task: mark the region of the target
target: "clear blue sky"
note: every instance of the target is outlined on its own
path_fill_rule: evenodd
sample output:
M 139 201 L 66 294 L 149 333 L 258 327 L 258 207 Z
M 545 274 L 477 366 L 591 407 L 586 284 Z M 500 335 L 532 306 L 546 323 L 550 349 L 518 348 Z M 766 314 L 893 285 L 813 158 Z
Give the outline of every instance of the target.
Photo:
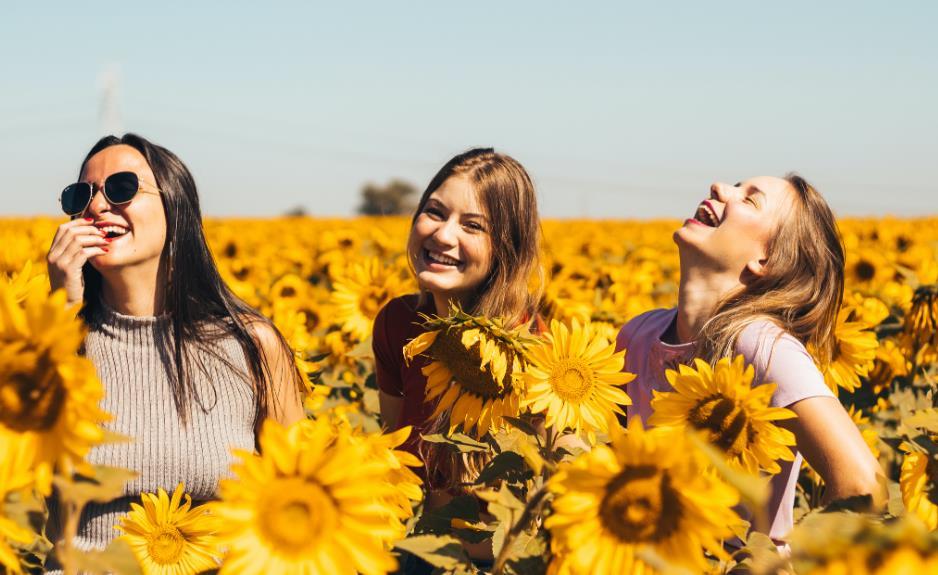
M 932 2 L 593 2 L 499 1 L 261 2 L 91 1 L 79 2 L 4 2 L 0 14 L 0 168 L 4 191 L 0 215 L 55 213 L 60 189 L 75 178 L 80 160 L 107 124 L 100 116 L 102 74 L 116 69 L 119 124 L 174 150 L 195 173 L 207 215 L 275 215 L 300 204 L 313 214 L 345 215 L 353 213 L 362 183 L 400 177 L 424 187 L 438 167 L 455 153 L 472 146 L 491 145 L 518 158 L 536 178 L 543 216 L 640 217 L 689 215 L 713 180 L 735 181 L 753 175 L 798 171 L 817 184 L 840 215 L 937 214 L 938 206 L 938 3 Z

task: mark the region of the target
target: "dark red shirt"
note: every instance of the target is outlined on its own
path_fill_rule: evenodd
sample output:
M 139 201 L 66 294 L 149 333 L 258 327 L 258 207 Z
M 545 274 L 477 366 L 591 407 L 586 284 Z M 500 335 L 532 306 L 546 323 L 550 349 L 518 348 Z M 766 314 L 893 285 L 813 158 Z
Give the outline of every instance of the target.
M 420 370 L 430 362 L 426 355 L 418 355 L 408 364 L 404 361 L 403 346 L 425 331 L 421 325 L 425 320 L 418 314 L 432 315 L 436 313 L 431 299 L 425 306 L 418 306 L 419 295 L 413 294 L 392 299 L 376 316 L 373 331 L 373 348 L 375 359 L 375 373 L 379 389 L 388 395 L 403 398 L 403 409 L 398 427 L 410 425 L 415 429 L 401 448 L 417 455 L 417 446 L 421 432 L 425 433 L 424 427 L 434 408 L 433 402 L 424 402 L 426 391 L 426 378 Z
M 418 306 L 419 294 L 413 294 L 393 299 L 381 309 L 375 319 L 373 331 L 373 350 L 375 358 L 375 373 L 379 389 L 389 395 L 404 399 L 403 409 L 398 428 L 411 424 L 414 429 L 402 448 L 418 456 L 418 446 L 421 434 L 425 434 L 429 418 L 435 407 L 435 402 L 425 402 L 426 388 L 426 378 L 421 371 L 430 361 L 424 354 L 414 357 L 408 366 L 404 360 L 402 347 L 425 331 L 421 325 L 425 320 L 418 314 L 435 315 L 435 309 L 432 299 L 422 306 Z M 532 326 L 532 332 L 539 335 L 549 329 L 538 313 Z

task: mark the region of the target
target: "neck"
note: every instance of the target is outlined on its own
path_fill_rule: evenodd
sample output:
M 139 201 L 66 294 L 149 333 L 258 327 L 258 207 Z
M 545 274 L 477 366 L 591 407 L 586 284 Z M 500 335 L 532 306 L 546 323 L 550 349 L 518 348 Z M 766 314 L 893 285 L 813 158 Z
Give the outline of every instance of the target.
M 119 313 L 130 316 L 145 317 L 160 315 L 164 312 L 163 305 L 167 275 L 160 266 L 151 268 L 127 268 L 114 271 L 103 276 L 102 289 L 102 295 L 106 304 Z
M 677 343 L 686 343 L 696 341 L 703 327 L 712 316 L 720 300 L 733 290 L 741 285 L 737 279 L 715 271 L 694 266 L 685 266 L 682 261 L 678 297 L 678 311 L 676 321 L 676 334 Z
M 437 316 L 442 317 L 448 317 L 450 314 L 450 302 L 457 302 L 464 310 L 467 303 L 467 298 L 461 298 L 455 295 L 447 293 L 441 293 L 431 292 Z

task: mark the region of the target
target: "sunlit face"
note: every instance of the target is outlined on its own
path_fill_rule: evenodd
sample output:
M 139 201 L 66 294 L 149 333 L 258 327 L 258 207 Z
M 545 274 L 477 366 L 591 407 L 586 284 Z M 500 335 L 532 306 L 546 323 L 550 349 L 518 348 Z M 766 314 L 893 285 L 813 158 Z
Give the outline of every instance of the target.
M 91 183 L 95 190 L 93 198 L 81 217 L 93 218 L 93 224 L 107 233 L 112 238 L 107 254 L 96 256 L 90 259 L 93 266 L 103 273 L 109 269 L 151 264 L 158 265 L 166 239 L 167 230 L 161 195 L 140 191 L 128 204 L 112 205 L 101 191 L 107 177 L 114 173 L 128 171 L 136 173 L 140 182 L 141 190 L 157 191 L 155 177 L 145 158 L 133 147 L 125 145 L 115 145 L 103 149 L 88 160 L 81 174 L 81 181 Z
M 413 224 L 408 242 L 408 253 L 414 265 L 417 281 L 421 289 L 429 291 L 436 297 L 443 296 L 455 301 L 466 302 L 487 277 L 492 267 L 492 249 L 487 220 L 476 192 L 469 180 L 462 176 L 452 176 L 432 193 Z
M 683 226 L 675 232 L 674 239 L 678 245 L 683 263 L 706 265 L 719 271 L 741 273 L 748 267 L 750 271 L 758 273 L 759 267 L 765 263 L 768 245 L 784 220 L 792 214 L 791 205 L 795 198 L 795 192 L 789 181 L 776 177 L 762 176 L 749 179 L 734 185 L 712 183 L 709 197 L 699 204 L 693 217 L 686 220 Z

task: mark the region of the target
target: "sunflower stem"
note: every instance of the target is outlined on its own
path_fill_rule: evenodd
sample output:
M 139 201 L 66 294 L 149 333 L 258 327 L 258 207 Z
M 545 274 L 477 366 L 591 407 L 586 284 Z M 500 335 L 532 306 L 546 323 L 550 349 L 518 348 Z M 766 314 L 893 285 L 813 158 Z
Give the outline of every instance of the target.
M 502 575 L 505 566 L 511 554 L 510 550 L 514 541 L 524 530 L 531 521 L 544 502 L 548 493 L 545 484 L 532 495 L 525 506 L 518 520 L 511 528 L 506 536 L 498 555 L 494 563 L 492 575 Z
M 64 575 L 77 575 L 77 571 L 75 563 L 73 544 L 74 539 L 77 535 L 79 524 L 81 508 L 73 502 L 69 501 L 64 502 L 65 519 L 63 530 L 63 537 L 60 543 L 62 547 L 62 551 L 59 555 L 63 566 L 63 571 Z

